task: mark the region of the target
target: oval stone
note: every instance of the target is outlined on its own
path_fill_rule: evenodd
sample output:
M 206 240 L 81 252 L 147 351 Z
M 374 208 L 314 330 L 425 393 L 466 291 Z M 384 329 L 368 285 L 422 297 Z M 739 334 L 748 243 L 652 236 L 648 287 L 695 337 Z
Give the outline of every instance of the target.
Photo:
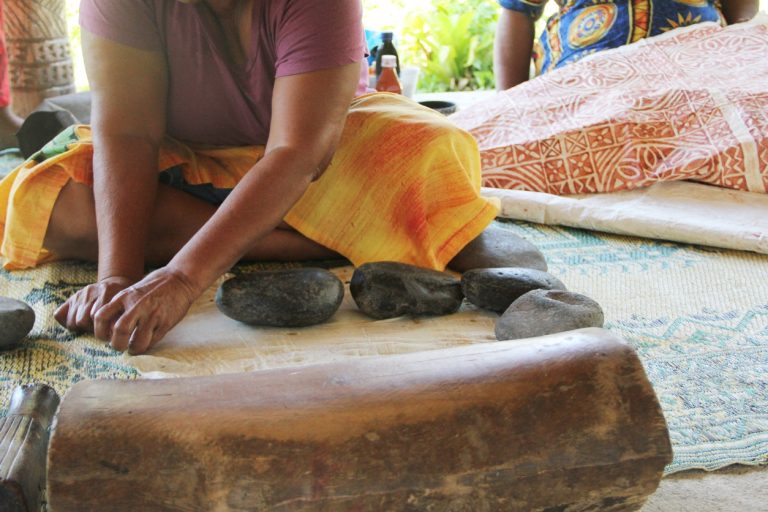
M 33 309 L 25 303 L 21 301 L 4 297 L 0 297 L 0 349 L 14 345 L 23 339 L 33 328 L 35 321 L 35 313 Z
M 396 262 L 376 262 L 363 264 L 355 270 L 350 285 L 352 295 L 358 307 L 366 314 L 376 319 L 385 319 L 406 315 L 421 316 L 450 314 L 456 312 L 461 305 L 463 298 L 460 281 L 452 275 L 447 273 Z
M 475 269 L 465 272 L 461 279 L 463 293 L 468 300 L 479 307 L 500 313 L 504 312 L 513 302 L 527 292 L 538 289 L 553 290 L 567 290 L 566 286 L 558 279 L 549 273 L 538 270 L 525 268 L 490 268 L 488 269 Z
M 492 268 L 515 267 L 530 268 L 543 271 L 547 271 L 547 263 L 542 253 L 534 245 L 510 231 L 499 226 L 491 224 L 476 238 L 461 250 L 457 256 L 452 259 L 448 266 L 454 271 L 461 272 L 479 268 Z
M 496 339 L 501 340 L 509 340 L 534 337 L 588 327 L 602 327 L 604 320 L 603 312 L 599 304 L 587 296 L 569 291 L 553 290 L 533 290 L 523 295 L 511 304 L 497 321 L 495 329 Z
M 216 303 L 221 312 L 229 317 L 251 325 L 277 327 L 300 327 L 318 324 L 329 320 L 338 309 L 343 299 L 344 287 L 340 279 L 327 270 L 316 268 L 302 268 L 258 272 L 234 277 L 221 284 L 216 295 Z

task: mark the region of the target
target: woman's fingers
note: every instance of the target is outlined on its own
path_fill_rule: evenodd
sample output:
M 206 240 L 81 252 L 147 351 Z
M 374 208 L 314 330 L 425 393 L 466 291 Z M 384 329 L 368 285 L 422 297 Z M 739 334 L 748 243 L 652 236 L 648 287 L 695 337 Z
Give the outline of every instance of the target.
M 79 303 L 74 318 L 74 330 L 83 331 L 93 331 L 93 324 L 90 312 L 92 307 L 92 300 L 84 300 Z
M 77 331 L 86 330 L 90 320 L 83 320 L 81 311 L 83 306 L 88 300 L 87 288 L 77 292 L 76 294 L 69 298 L 61 308 L 56 313 L 62 312 L 58 316 L 55 314 L 57 321 L 69 330 Z
M 113 327 L 124 310 L 124 306 L 117 296 L 113 300 L 100 308 L 93 316 L 94 333 L 97 338 L 106 341 L 111 341 L 113 337 Z
M 61 325 L 66 327 L 67 319 L 69 311 L 71 298 L 67 300 L 60 306 L 55 310 L 54 315 L 55 320 Z
M 90 309 L 89 314 L 92 320 L 95 316 L 97 311 L 103 306 L 110 301 L 112 297 L 107 298 L 103 295 L 100 295 L 92 304 Z
M 77 313 L 79 309 L 79 303 L 78 296 L 75 296 L 73 301 L 68 310 L 66 319 L 65 323 L 65 327 L 70 330 L 76 330 L 76 321 Z
M 110 343 L 113 348 L 120 351 L 124 351 L 128 350 L 132 339 L 136 336 L 141 337 L 140 319 L 138 308 L 132 308 L 124 311 L 114 323 L 112 329 Z
M 151 342 L 150 340 L 149 349 L 153 346 L 163 338 L 174 325 L 167 326 L 169 325 L 156 325 L 153 332 Z
M 153 341 L 154 334 L 156 330 L 156 322 L 149 320 L 145 321 L 139 322 L 134 331 L 129 342 L 128 350 L 131 355 L 138 355 L 143 353 L 150 348 Z
M 95 313 L 104 304 L 109 302 L 116 294 L 130 285 L 130 279 L 122 277 L 110 277 L 89 285 L 80 290 L 70 297 L 54 313 L 54 318 L 63 326 L 70 330 L 90 332 L 94 330 L 93 318 Z
M 132 354 L 140 354 L 147 350 L 151 344 L 157 323 L 157 317 L 160 313 L 157 308 L 154 300 L 147 296 L 145 292 L 139 289 L 128 288 L 116 295 L 110 302 L 99 308 L 94 317 L 94 329 L 97 337 L 109 342 L 114 349 L 121 351 L 128 351 Z

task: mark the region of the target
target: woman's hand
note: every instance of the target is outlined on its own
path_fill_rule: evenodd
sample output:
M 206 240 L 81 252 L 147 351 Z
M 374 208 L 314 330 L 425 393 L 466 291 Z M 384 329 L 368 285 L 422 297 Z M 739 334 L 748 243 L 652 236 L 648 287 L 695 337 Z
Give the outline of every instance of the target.
M 116 294 L 111 301 L 97 310 L 93 317 L 95 336 L 110 343 L 112 347 L 121 351 L 127 350 L 134 355 L 143 353 L 159 340 L 183 318 L 194 301 L 202 292 L 182 272 L 164 267 L 147 275 L 144 279 Z
M 86 286 L 73 295 L 54 312 L 54 318 L 63 326 L 72 331 L 93 332 L 93 316 L 102 306 L 110 302 L 115 295 L 133 284 L 136 280 L 126 277 L 115 276 L 102 279 L 96 283 Z

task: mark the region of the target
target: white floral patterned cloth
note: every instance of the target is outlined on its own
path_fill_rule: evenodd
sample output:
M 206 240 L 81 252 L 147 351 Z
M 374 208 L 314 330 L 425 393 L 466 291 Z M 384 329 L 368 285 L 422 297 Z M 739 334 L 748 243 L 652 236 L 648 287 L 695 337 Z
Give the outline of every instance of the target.
M 656 182 L 687 179 L 727 188 L 764 193 L 768 190 L 768 16 L 761 14 L 751 22 L 722 27 L 715 23 L 704 23 L 679 29 L 623 47 L 601 52 L 522 84 L 456 113 L 451 119 L 476 137 L 481 148 L 484 187 L 537 191 L 560 195 L 618 191 L 647 186 Z

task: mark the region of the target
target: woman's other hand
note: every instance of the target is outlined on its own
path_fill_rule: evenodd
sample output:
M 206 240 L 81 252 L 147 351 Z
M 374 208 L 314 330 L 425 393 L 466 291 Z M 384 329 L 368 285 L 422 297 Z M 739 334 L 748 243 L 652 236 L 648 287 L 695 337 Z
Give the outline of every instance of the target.
M 63 326 L 71 331 L 88 332 L 93 332 L 93 316 L 102 306 L 110 302 L 115 295 L 133 284 L 136 281 L 127 277 L 114 276 L 102 279 L 79 290 L 54 312 L 54 318 Z
M 168 331 L 181 321 L 194 301 L 202 292 L 185 274 L 169 267 L 163 267 L 149 274 L 137 283 L 117 293 L 112 300 L 98 309 L 93 316 L 94 332 L 97 338 L 108 341 L 114 349 L 121 351 L 127 350 L 134 355 L 142 354 L 166 335 Z

